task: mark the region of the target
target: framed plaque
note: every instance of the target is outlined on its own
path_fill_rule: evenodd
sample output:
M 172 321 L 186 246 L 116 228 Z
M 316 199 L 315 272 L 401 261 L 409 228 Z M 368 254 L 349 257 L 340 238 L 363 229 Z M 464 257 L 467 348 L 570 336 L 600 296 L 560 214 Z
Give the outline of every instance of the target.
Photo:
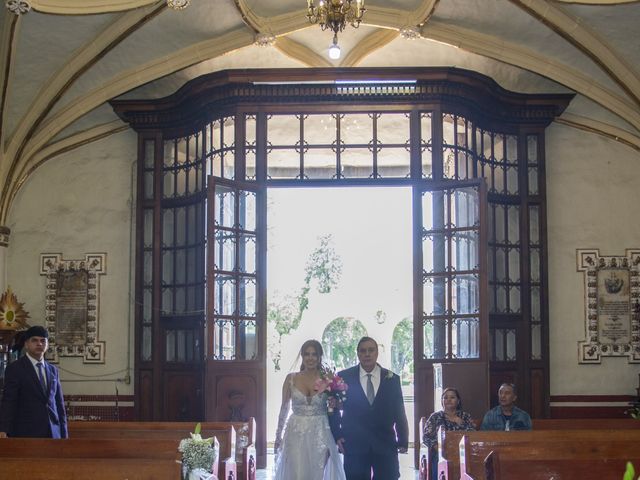
M 63 260 L 62 254 L 41 254 L 40 274 L 46 276 L 46 327 L 49 333 L 49 349 L 47 353 L 47 359 L 55 364 L 60 356 L 83 357 L 84 363 L 104 363 L 105 342 L 99 341 L 99 278 L 106 273 L 106 253 L 86 254 L 85 260 Z
M 585 280 L 585 340 L 579 342 L 579 363 L 600 363 L 602 356 L 627 356 L 630 363 L 640 363 L 640 250 L 627 250 L 625 256 L 601 256 L 598 250 L 577 250 L 578 271 L 584 272 Z

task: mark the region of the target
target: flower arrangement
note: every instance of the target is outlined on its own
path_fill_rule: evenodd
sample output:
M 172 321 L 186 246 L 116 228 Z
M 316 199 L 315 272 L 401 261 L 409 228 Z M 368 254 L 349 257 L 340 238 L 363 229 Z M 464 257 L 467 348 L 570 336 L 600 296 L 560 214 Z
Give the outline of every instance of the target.
M 182 454 L 182 461 L 184 466 L 190 471 L 201 469 L 211 473 L 213 466 L 217 459 L 219 448 L 217 440 L 214 436 L 204 440 L 200 434 L 201 430 L 201 425 L 199 422 L 195 427 L 194 432 L 190 434 L 190 438 L 181 440 L 178 449 Z
M 334 372 L 329 370 L 322 374 L 320 378 L 315 383 L 314 387 L 317 392 L 326 392 L 328 397 L 327 400 L 328 413 L 332 414 L 335 408 L 339 408 L 342 403 L 346 401 L 347 397 L 346 391 L 348 390 L 348 385 L 344 382 L 343 378 L 339 376 Z

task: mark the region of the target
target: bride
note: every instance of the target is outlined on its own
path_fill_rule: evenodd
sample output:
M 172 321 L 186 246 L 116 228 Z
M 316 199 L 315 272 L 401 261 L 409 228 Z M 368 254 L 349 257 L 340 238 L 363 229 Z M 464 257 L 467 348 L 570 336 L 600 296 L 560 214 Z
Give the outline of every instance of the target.
M 274 480 L 345 480 L 345 475 L 340 456 L 329 426 L 327 414 L 327 393 L 315 391 L 315 384 L 324 370 L 322 363 L 323 348 L 317 340 L 307 340 L 301 347 L 302 364 L 299 372 L 289 374 L 283 383 L 282 403 L 279 416 L 274 449 L 276 453 L 275 472 Z M 293 413 L 287 420 L 290 406 Z M 281 436 L 284 428 L 284 437 Z

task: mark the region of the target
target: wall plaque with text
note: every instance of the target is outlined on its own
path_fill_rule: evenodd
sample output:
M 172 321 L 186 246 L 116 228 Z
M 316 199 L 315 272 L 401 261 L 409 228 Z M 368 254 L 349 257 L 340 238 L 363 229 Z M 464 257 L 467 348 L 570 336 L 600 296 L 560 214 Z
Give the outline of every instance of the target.
M 57 362 L 60 356 L 82 356 L 84 363 L 104 363 L 104 352 L 105 342 L 98 341 L 99 323 L 99 275 L 106 274 L 106 253 L 86 254 L 85 260 L 63 260 L 61 254 L 41 254 L 40 274 L 47 276 L 46 295 L 46 327 L 49 333 L 49 349 L 47 353 L 47 359 L 52 362 Z
M 577 250 L 578 271 L 583 271 L 585 275 L 586 339 L 579 342 L 579 363 L 600 363 L 602 356 L 627 356 L 630 363 L 640 363 L 640 250 L 627 250 L 625 256 L 600 256 L 598 250 Z

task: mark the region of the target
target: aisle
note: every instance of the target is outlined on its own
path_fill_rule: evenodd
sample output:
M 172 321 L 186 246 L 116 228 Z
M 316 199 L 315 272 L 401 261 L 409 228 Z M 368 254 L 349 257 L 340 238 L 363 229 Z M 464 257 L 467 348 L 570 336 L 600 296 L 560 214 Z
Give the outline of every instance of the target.
M 418 473 L 413 466 L 413 456 L 414 454 L 413 449 L 409 449 L 408 454 L 399 456 L 401 469 L 401 480 L 418 480 Z M 258 470 L 256 480 L 271 480 L 272 478 L 274 456 L 271 450 L 269 450 L 267 456 L 267 468 L 262 470 Z

